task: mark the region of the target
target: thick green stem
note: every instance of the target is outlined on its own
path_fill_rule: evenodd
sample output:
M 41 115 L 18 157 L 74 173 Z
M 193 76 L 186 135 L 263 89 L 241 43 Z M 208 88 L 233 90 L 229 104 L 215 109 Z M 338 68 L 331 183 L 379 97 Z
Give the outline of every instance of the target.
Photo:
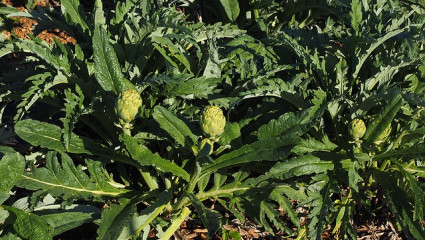
M 172 185 L 171 181 L 166 177 L 162 171 L 159 171 L 158 173 L 165 185 L 165 189 L 171 189 Z
M 373 169 L 378 169 L 378 165 L 377 161 L 375 161 L 371 160 L 371 164 L 370 164 Z M 373 178 L 373 177 L 372 173 L 369 177 L 368 184 L 370 187 L 375 181 Z
M 380 167 L 380 171 L 384 171 L 387 166 L 391 161 L 387 159 L 388 160 L 386 160 L 382 163 Z
M 127 135 L 131 136 L 131 130 L 129 128 L 123 127 L 122 130 L 123 128 L 123 132 L 126 136 Z
M 154 210 L 152 214 L 149 215 L 149 216 L 144 223 L 140 226 L 139 227 L 136 231 L 135 235 L 138 236 L 142 230 L 154 220 L 162 211 L 166 206 L 168 204 L 164 204 Z M 129 237 L 128 239 L 130 239 Z
M 166 190 L 171 189 L 172 185 L 171 181 L 167 178 L 164 178 L 165 188 L 168 189 Z
M 224 196 L 228 196 L 233 193 L 239 191 L 245 191 L 249 189 L 249 187 L 234 187 L 236 188 L 223 189 L 219 189 L 206 192 L 198 193 L 196 196 L 198 199 L 202 201 L 209 198 Z
M 164 234 L 159 240 L 169 240 L 173 234 L 180 226 L 184 221 L 189 214 L 190 214 L 190 210 L 186 207 L 184 207 L 181 213 L 178 218 L 173 221 L 171 225 Z
M 142 177 L 150 189 L 153 190 L 158 188 L 158 184 L 155 180 L 150 174 L 148 170 L 144 167 L 141 167 L 138 169 Z
M 177 202 L 173 207 L 174 210 L 177 210 L 182 208 L 186 203 L 188 199 L 188 198 L 185 193 L 192 193 L 200 177 L 201 169 L 201 168 L 198 162 L 196 162 L 196 166 L 194 171 L 192 174 L 190 181 L 185 190 L 178 200 Z
M 150 189 L 151 190 L 158 189 L 158 184 L 156 180 L 151 176 L 147 168 L 140 166 L 138 169 L 142 177 Z M 131 136 L 131 131 L 129 127 L 123 126 L 122 125 L 123 133 L 124 135 L 128 135 Z
M 400 146 L 402 138 L 407 134 L 407 131 L 403 131 L 397 138 L 394 142 L 393 150 L 394 149 L 396 149 Z
M 253 21 L 254 20 L 259 18 L 259 13 L 258 9 L 253 8 L 253 13 L 254 17 Z

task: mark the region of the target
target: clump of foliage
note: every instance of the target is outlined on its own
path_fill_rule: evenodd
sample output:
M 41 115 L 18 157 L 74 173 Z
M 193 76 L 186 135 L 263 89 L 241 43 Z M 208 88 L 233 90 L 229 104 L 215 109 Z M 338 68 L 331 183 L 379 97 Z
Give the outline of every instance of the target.
M 203 202 L 212 198 L 243 222 L 246 216 L 271 233 L 282 232 L 288 237 L 318 239 L 329 225 L 333 234 L 339 239 L 357 239 L 353 217 L 360 212 L 374 213 L 377 208 L 388 206 L 394 215 L 397 228 L 407 239 L 424 239 L 425 231 L 420 222 L 424 217 L 424 121 L 425 59 L 424 42 L 425 5 L 420 1 L 249 1 L 223 0 L 212 3 L 205 1 L 185 1 L 115 0 L 112 9 L 105 11 L 101 0 L 96 0 L 92 11 L 84 11 L 78 0 L 62 0 L 60 10 L 49 6 L 22 13 L 11 7 L 0 7 L 2 17 L 23 16 L 38 20 L 34 33 L 51 28 L 59 28 L 76 39 L 77 44 L 47 43 L 36 38 L 4 40 L 0 42 L 0 57 L 13 53 L 26 53 L 23 62 L 15 68 L 0 74 L 0 111 L 2 119 L 12 115 L 14 133 L 23 143 L 0 147 L 0 222 L 0 233 L 9 239 L 48 239 L 86 223 L 96 222 L 98 239 L 146 239 L 151 229 L 155 227 L 158 239 L 169 239 L 194 208 L 208 231 L 208 237 L 213 237 L 226 220 L 219 212 L 206 207 Z M 378 207 L 371 204 L 370 198 L 383 197 Z M 279 208 L 286 212 L 283 219 Z

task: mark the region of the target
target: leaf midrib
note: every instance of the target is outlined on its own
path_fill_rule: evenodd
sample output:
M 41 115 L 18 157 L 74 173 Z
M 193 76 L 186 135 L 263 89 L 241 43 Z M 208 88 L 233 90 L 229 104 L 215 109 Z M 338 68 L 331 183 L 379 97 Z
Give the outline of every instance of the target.
M 106 192 L 104 191 L 83 189 L 56 184 L 39 180 L 39 179 L 29 177 L 29 176 L 22 174 L 21 177 L 27 179 L 27 180 L 43 184 L 49 186 L 51 186 L 51 188 L 55 188 L 56 187 L 66 189 L 73 191 L 80 192 L 85 192 L 100 196 L 100 195 L 117 196 L 121 194 L 123 192 Z

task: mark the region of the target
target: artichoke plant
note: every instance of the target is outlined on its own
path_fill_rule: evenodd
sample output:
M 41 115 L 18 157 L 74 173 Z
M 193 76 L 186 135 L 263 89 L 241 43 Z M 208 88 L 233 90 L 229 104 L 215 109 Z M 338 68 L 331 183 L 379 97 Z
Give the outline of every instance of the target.
M 361 119 L 355 119 L 351 122 L 350 129 L 350 134 L 352 137 L 353 138 L 357 140 L 363 137 L 366 131 L 366 126 L 363 120 Z
M 123 91 L 118 95 L 115 106 L 115 111 L 119 119 L 119 123 L 121 127 L 125 130 L 128 130 L 132 128 L 132 122 L 136 117 L 142 104 L 142 100 L 139 94 L 136 90 L 132 89 L 128 89 Z
M 224 115 L 223 116 L 223 112 L 219 107 L 211 105 L 205 108 L 202 113 L 200 117 L 200 123 L 203 133 L 209 138 L 214 141 L 218 141 L 219 137 L 223 134 L 225 125 L 226 123 L 226 119 Z

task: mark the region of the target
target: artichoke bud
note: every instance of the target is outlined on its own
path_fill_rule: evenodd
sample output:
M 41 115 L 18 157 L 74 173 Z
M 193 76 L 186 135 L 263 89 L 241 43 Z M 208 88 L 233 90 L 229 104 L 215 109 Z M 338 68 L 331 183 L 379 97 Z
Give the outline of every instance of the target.
M 205 108 L 202 113 L 200 117 L 200 124 L 203 132 L 208 138 L 218 140 L 219 137 L 223 134 L 225 125 L 226 123 L 226 119 L 224 115 L 223 116 L 223 112 L 219 107 L 210 105 Z
M 119 118 L 120 123 L 123 127 L 127 127 L 131 126 L 130 122 L 132 122 L 136 117 L 139 111 L 139 109 L 142 105 L 142 100 L 139 94 L 136 90 L 132 89 L 128 89 L 123 91 L 118 95 L 115 106 L 115 111 L 117 115 Z
M 207 138 L 203 138 L 200 143 L 199 146 L 199 150 L 202 151 L 204 147 L 209 147 L 210 149 L 209 153 L 207 154 L 210 155 L 214 152 L 213 151 L 214 142 Z
M 375 142 L 374 140 L 375 145 L 379 145 L 385 142 L 389 137 L 392 130 L 391 123 L 376 139 Z
M 366 131 L 366 126 L 363 120 L 359 119 L 355 119 L 351 122 L 350 131 L 350 135 L 355 139 L 359 139 L 363 137 Z

